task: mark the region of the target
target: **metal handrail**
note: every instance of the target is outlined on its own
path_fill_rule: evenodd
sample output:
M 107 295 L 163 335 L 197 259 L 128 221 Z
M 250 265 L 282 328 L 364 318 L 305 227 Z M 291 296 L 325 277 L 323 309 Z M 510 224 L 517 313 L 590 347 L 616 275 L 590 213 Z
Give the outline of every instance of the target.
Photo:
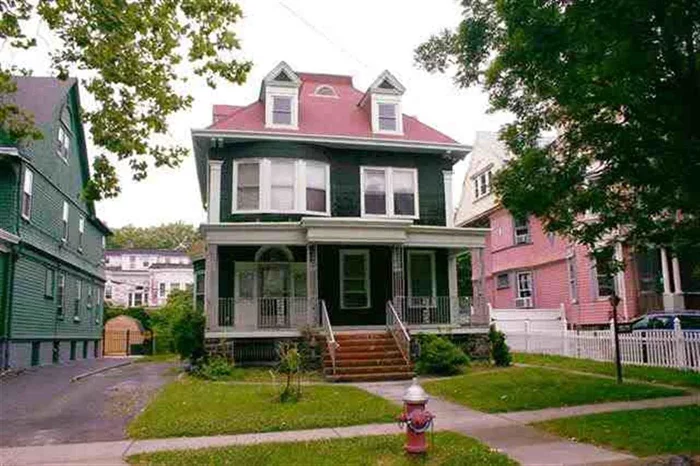
M 390 299 L 386 305 L 386 323 L 387 329 L 393 336 L 407 364 L 410 364 L 410 346 L 411 338 L 409 333 L 399 316 Z
M 322 322 L 326 335 L 326 340 L 328 352 L 331 357 L 333 374 L 335 375 L 336 371 L 336 359 L 335 354 L 337 349 L 340 345 L 336 342 L 333 330 L 330 321 L 327 310 L 326 305 L 324 300 L 320 300 L 322 320 Z

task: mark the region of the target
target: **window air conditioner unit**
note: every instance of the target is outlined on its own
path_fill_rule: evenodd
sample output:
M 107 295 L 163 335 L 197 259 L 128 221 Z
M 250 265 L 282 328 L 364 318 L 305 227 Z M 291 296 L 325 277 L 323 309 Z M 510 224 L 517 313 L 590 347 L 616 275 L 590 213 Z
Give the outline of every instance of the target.
M 532 298 L 530 297 L 527 297 L 523 298 L 517 298 L 515 301 L 515 307 L 519 309 L 524 308 L 531 308 L 532 306 Z
M 516 235 L 516 244 L 525 244 L 530 242 L 530 239 L 529 234 L 519 234 L 521 235 Z

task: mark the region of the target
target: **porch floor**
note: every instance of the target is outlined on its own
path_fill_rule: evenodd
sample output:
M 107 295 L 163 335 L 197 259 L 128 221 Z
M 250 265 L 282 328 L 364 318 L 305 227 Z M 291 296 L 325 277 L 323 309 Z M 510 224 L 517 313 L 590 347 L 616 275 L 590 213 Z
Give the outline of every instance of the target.
M 217 331 L 209 331 L 205 332 L 205 338 L 209 339 L 230 338 L 259 338 L 263 339 L 284 338 L 293 338 L 301 336 L 300 330 L 296 329 L 276 329 L 254 330 L 237 330 L 233 328 L 229 329 L 223 328 Z M 453 335 L 470 334 L 479 334 L 488 333 L 488 325 L 470 326 L 424 325 L 417 326 L 413 325 L 407 325 L 407 329 L 413 333 L 449 334 Z M 333 326 L 333 332 L 336 334 L 351 333 L 382 333 L 387 331 L 385 325 L 370 325 L 366 326 Z

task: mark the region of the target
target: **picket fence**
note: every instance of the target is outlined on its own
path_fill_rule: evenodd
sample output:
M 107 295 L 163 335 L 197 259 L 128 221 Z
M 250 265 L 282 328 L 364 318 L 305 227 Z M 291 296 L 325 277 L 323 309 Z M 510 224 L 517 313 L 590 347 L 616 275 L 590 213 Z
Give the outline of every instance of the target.
M 683 330 L 678 319 L 676 317 L 673 330 L 655 330 L 635 331 L 631 333 L 619 333 L 621 359 L 624 364 L 644 365 L 700 371 L 700 331 Z M 558 331 L 532 331 L 526 321 L 523 331 L 505 331 L 507 342 L 512 351 L 541 354 L 547 354 L 606 361 L 614 361 L 614 337 L 612 329 L 600 330 L 575 331 L 562 329 Z

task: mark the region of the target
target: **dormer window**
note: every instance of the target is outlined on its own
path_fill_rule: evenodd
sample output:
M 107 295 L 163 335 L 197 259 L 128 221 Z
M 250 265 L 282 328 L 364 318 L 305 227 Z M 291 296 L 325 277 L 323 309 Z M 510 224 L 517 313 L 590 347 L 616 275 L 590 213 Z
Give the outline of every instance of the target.
M 272 96 L 273 106 L 272 112 L 273 116 L 273 124 L 278 125 L 292 125 L 292 96 Z
M 382 131 L 389 131 L 393 132 L 397 131 L 397 105 L 390 103 L 378 103 L 378 117 L 379 129 Z
M 318 96 L 329 97 L 337 97 L 337 94 L 335 90 L 332 86 L 326 85 L 320 85 L 314 90 L 314 95 Z
M 399 135 L 403 134 L 403 126 L 401 106 L 401 98 L 406 89 L 402 85 L 389 71 L 384 71 L 374 82 L 369 88 L 358 105 L 362 107 L 367 107 L 371 115 L 371 124 L 373 133 Z

